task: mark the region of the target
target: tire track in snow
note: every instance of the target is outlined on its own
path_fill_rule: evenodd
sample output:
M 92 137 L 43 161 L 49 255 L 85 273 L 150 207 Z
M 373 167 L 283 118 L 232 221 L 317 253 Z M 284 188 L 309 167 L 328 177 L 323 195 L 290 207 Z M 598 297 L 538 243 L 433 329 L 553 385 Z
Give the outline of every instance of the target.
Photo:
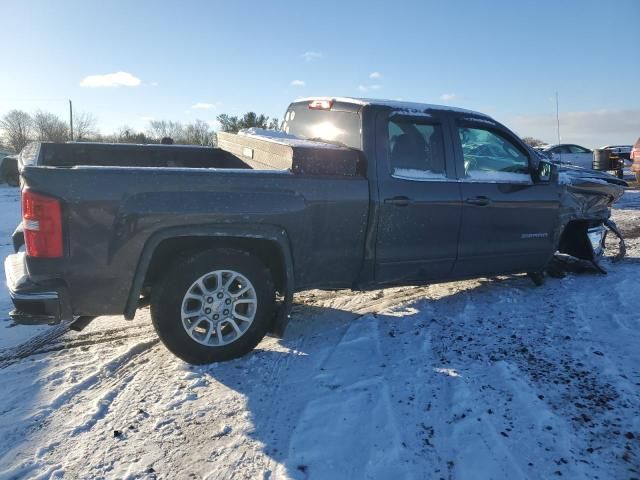
M 65 322 L 51 327 L 46 331 L 33 337 L 20 345 L 0 350 L 0 370 L 32 356 L 57 351 L 90 346 L 103 343 L 141 337 L 148 333 L 153 333 L 153 327 L 138 324 L 124 327 L 92 331 L 87 333 L 78 333 L 69 329 L 69 323 Z M 123 333 L 129 330 L 141 330 L 136 333 Z
M 127 365 L 131 365 L 132 360 L 142 353 L 148 350 L 158 343 L 159 339 L 153 339 L 135 344 L 129 348 L 123 353 L 100 366 L 100 368 L 73 385 L 69 388 L 55 397 L 49 404 L 42 407 L 32 416 L 32 420 L 40 422 L 65 405 L 72 405 L 71 400 L 80 394 L 87 391 L 106 379 L 110 379 L 119 370 Z M 116 382 L 120 379 L 111 379 Z
M 69 332 L 69 325 L 66 323 L 50 327 L 51 329 L 41 334 L 37 335 L 25 342 L 15 347 L 6 349 L 0 351 L 0 369 L 3 369 L 15 363 L 36 353 L 42 347 L 48 344 Z

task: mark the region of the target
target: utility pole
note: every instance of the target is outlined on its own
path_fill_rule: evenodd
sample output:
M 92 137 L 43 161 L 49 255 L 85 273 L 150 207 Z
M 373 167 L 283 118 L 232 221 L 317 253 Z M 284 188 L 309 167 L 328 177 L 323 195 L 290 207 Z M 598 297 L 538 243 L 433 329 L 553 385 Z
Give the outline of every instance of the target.
M 559 108 L 558 91 L 556 91 L 556 110 L 557 130 L 557 136 L 558 144 L 562 143 L 561 142 L 560 130 L 559 113 Z M 561 166 L 562 164 L 562 152 L 560 152 L 559 155 L 560 161 Z
M 70 132 L 70 141 L 74 141 L 73 119 L 73 117 L 72 102 L 69 98 L 69 112 Z
M 560 130 L 559 113 L 559 106 L 558 93 L 556 90 L 556 110 L 557 130 L 557 134 L 558 144 L 562 143 L 561 142 Z

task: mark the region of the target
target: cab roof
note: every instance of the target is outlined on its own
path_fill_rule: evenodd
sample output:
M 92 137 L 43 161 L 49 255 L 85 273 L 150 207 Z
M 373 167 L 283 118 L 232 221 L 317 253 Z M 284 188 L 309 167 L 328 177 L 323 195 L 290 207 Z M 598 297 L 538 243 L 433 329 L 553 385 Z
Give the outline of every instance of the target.
M 370 105 L 384 107 L 388 107 L 396 110 L 412 112 L 422 112 L 429 110 L 451 111 L 461 113 L 475 115 L 490 119 L 488 115 L 479 112 L 461 108 L 444 105 L 431 104 L 415 102 L 409 102 L 396 100 L 348 97 L 335 97 L 322 96 L 318 97 L 306 97 L 295 100 L 293 103 L 297 103 L 310 102 L 314 100 L 326 100 L 363 107 Z

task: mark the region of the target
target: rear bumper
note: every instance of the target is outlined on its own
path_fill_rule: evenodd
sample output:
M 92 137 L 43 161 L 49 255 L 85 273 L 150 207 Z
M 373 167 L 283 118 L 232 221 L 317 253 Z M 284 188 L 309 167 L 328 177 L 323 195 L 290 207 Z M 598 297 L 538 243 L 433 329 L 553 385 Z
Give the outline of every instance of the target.
M 29 276 L 25 261 L 26 257 L 25 253 L 20 252 L 8 256 L 4 263 L 7 288 L 15 308 L 9 315 L 18 324 L 56 324 L 63 320 L 71 320 L 72 316 L 67 289 L 61 280 L 51 280 L 42 284 L 33 282 Z

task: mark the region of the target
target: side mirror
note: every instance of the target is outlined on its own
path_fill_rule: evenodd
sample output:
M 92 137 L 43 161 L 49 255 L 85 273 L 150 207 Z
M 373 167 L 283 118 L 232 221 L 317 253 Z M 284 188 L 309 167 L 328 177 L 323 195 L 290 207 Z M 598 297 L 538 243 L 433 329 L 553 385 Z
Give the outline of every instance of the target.
M 542 183 L 549 183 L 552 173 L 552 164 L 544 160 L 539 160 L 538 167 L 536 171 L 536 178 L 537 182 Z

